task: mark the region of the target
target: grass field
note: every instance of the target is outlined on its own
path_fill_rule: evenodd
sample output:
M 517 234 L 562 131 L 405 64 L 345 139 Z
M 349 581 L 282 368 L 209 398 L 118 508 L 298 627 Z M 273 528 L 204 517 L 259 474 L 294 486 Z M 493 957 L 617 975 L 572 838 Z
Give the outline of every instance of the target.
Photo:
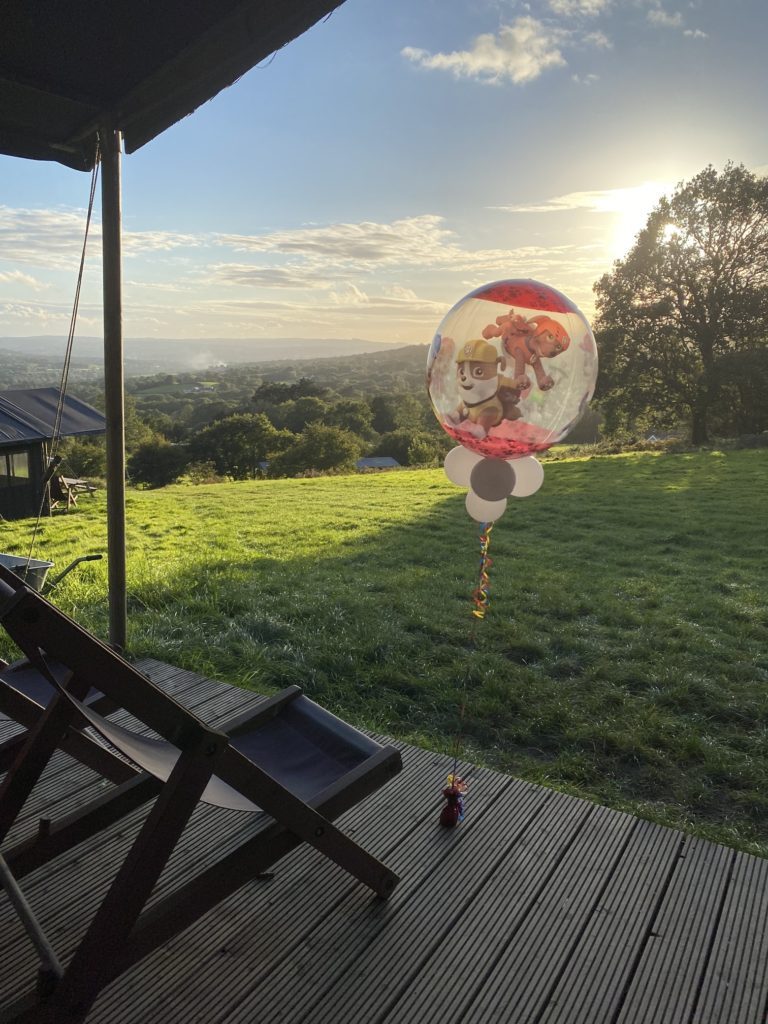
M 478 567 L 477 531 L 463 509 L 463 494 L 436 471 L 184 487 L 128 493 L 130 650 L 264 691 L 299 682 L 308 694 L 354 722 L 438 749 L 453 750 L 459 732 L 463 757 L 768 856 L 768 451 L 671 455 L 642 454 L 550 463 L 541 492 L 511 506 L 492 532 L 491 609 L 484 622 L 472 619 L 470 595 Z M 34 555 L 64 565 L 77 554 L 105 550 L 105 506 L 102 497 L 81 499 L 78 511 L 44 521 Z M 52 595 L 53 601 L 100 635 L 106 635 L 106 564 L 90 563 L 73 572 Z M 3 524 L 1 550 L 27 552 L 32 522 Z

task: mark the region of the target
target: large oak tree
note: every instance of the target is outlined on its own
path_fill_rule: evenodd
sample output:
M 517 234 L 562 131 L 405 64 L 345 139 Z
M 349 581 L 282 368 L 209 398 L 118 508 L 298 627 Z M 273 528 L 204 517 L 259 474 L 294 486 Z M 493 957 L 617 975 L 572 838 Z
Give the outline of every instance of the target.
M 601 355 L 601 404 L 609 429 L 643 420 L 658 426 L 680 419 L 689 421 L 693 443 L 705 443 L 718 403 L 726 402 L 736 353 L 765 350 L 768 345 L 768 180 L 730 163 L 719 173 L 711 166 L 678 187 L 671 197 L 660 200 L 627 256 L 595 285 L 597 313 L 595 331 Z

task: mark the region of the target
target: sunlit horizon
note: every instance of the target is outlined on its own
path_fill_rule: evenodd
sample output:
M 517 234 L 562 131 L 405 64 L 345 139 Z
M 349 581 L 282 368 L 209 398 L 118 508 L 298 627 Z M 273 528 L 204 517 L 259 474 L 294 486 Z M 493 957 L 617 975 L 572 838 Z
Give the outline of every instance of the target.
M 738 19 L 711 0 L 677 10 L 659 0 L 519 3 L 488 0 L 436 10 L 430 0 L 393 0 L 384 10 L 372 0 L 351 0 L 269 61 L 123 162 L 124 264 L 124 328 L 127 337 L 210 339 L 336 338 L 426 344 L 449 307 L 483 283 L 509 278 L 536 278 L 566 293 L 592 320 L 595 282 L 627 254 L 658 200 L 711 164 L 720 170 L 729 160 L 764 174 L 768 161 L 761 100 L 768 76 L 760 49 L 768 16 L 757 0 L 744 0 Z M 66 335 L 74 293 L 89 183 L 88 176 L 57 165 L 0 157 L 0 337 Z M 80 307 L 78 333 L 98 336 L 102 329 L 100 243 L 97 208 Z

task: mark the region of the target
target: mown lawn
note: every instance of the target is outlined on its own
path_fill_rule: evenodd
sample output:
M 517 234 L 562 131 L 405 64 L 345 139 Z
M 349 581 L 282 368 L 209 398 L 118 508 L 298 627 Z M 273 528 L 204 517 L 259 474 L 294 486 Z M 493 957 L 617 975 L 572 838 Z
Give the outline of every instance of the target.
M 130 645 L 132 655 L 148 655 L 265 692 L 298 681 L 309 695 L 356 723 L 441 750 L 453 750 L 458 732 L 464 757 L 768 856 L 768 528 L 768 451 L 667 455 L 643 454 L 549 463 L 541 492 L 510 507 L 492 533 L 492 609 L 484 622 L 472 619 L 470 595 L 478 567 L 477 531 L 463 509 L 463 494 L 437 470 L 128 492 Z M 78 511 L 44 521 L 34 553 L 62 567 L 77 554 L 105 550 L 104 502 L 82 497 Z M 106 633 L 105 564 L 81 565 L 51 596 L 58 605 L 103 637 Z M 32 522 L 1 525 L 4 550 L 27 552 Z

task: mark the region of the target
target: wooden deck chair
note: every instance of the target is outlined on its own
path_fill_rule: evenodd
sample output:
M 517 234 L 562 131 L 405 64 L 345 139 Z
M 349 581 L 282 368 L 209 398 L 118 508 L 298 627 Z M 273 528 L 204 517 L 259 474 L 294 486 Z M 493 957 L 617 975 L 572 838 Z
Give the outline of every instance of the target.
M 170 939 L 301 843 L 309 843 L 385 899 L 394 890 L 398 877 L 338 829 L 331 821 L 374 791 L 401 769 L 400 753 L 394 748 L 380 745 L 312 702 L 293 686 L 244 713 L 217 730 L 210 727 L 0 565 L 0 621 L 27 658 L 27 666 L 18 668 L 16 683 L 26 674 L 26 701 L 36 687 L 36 721 L 27 718 L 28 732 L 0 789 L 0 841 L 1 845 L 55 750 L 61 748 L 100 770 L 116 786 L 34 837 L 4 851 L 0 860 L 0 879 L 38 949 L 43 966 L 36 990 L 12 1009 L 10 1019 L 38 1024 L 82 1021 L 102 988 L 147 954 Z M 154 803 L 115 878 L 66 969 L 62 969 L 18 887 L 18 879 L 154 798 Z M 200 800 L 260 817 L 241 844 L 146 910 L 145 905 L 193 811 Z M 102 716 L 107 702 L 130 713 L 158 735 L 154 739 L 131 731 Z
M 0 713 L 29 730 L 34 726 L 56 693 L 55 689 L 25 657 L 9 666 L 0 661 Z M 106 748 L 94 743 L 91 736 L 83 737 L 77 729 L 63 737 L 60 746 L 65 752 L 102 774 L 112 781 L 126 781 L 125 763 L 114 757 Z M 0 743 L 0 773 L 7 771 L 15 760 L 28 737 L 27 731 L 21 731 Z M 102 714 L 107 714 L 116 709 L 112 702 L 97 690 L 91 690 L 83 703 Z M 63 683 L 69 675 L 66 666 L 49 659 L 47 663 L 49 670 Z

